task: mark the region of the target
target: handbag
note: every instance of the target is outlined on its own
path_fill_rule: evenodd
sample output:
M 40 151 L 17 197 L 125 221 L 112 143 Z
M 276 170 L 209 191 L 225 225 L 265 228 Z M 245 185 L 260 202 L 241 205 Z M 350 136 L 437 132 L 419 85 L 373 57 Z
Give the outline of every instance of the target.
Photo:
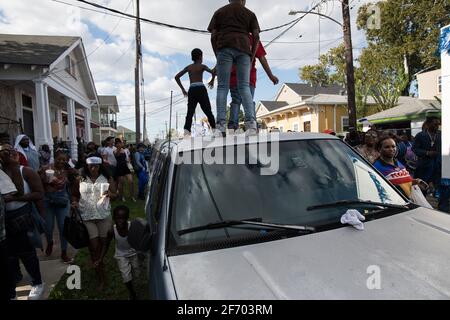
M 76 249 L 80 249 L 89 246 L 89 236 L 88 231 L 86 227 L 83 222 L 81 215 L 78 209 L 74 208 L 71 208 L 70 216 L 66 217 L 64 223 L 63 234 L 66 240 Z
M 413 185 L 411 191 L 411 201 L 416 204 L 422 207 L 433 209 L 433 208 L 429 202 L 427 200 L 419 186 L 415 185 Z

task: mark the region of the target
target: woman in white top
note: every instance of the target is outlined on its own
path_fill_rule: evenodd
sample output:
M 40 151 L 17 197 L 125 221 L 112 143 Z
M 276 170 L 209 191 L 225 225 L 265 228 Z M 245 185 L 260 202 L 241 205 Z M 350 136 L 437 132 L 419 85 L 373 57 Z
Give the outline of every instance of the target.
M 21 278 L 19 263 L 20 259 L 31 277 L 32 283 L 32 287 L 28 299 L 31 300 L 39 300 L 44 292 L 44 284 L 42 280 L 39 261 L 34 247 L 30 241 L 29 234 L 33 229 L 34 225 L 32 215 L 32 203 L 43 199 L 44 191 L 41 181 L 37 173 L 30 168 L 19 165 L 19 153 L 13 149 L 11 145 L 5 144 L 0 146 L 0 162 L 2 163 L 4 172 L 9 176 L 17 189 L 16 193 L 9 194 L 4 197 L 6 209 L 5 223 L 6 227 L 6 243 L 8 254 L 8 262 L 10 281 L 10 298 L 15 300 L 16 294 L 16 286 L 17 280 Z
M 72 206 L 79 209 L 82 219 L 88 230 L 90 241 L 89 248 L 93 265 L 100 258 L 103 246 L 106 244 L 106 239 L 108 231 L 112 227 L 111 209 L 107 201 L 100 205 L 101 200 L 105 200 L 105 197 L 111 201 L 117 198 L 116 187 L 114 180 L 108 174 L 103 165 L 103 159 L 96 157 L 90 157 L 86 159 L 86 165 L 84 169 L 83 174 L 75 183 L 74 190 L 72 197 Z M 99 290 L 103 289 L 106 280 L 103 263 L 94 266 L 99 280 Z

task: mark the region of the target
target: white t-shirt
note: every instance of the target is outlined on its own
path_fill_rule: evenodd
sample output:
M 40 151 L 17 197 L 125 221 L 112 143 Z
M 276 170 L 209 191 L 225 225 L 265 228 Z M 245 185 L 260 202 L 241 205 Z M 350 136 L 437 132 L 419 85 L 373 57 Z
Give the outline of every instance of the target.
M 107 160 L 111 166 L 117 166 L 117 161 L 115 156 L 114 153 L 117 150 L 116 147 L 112 146 L 114 147 L 108 147 L 104 148 L 103 152 L 103 156 L 106 156 L 107 158 Z

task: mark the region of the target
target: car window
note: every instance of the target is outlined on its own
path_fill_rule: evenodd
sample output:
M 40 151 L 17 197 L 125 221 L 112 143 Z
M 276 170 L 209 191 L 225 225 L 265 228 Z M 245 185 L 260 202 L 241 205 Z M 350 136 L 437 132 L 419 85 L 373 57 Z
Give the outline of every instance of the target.
M 357 199 L 394 204 L 405 205 L 405 200 L 380 174 L 347 145 L 338 140 L 305 140 L 280 142 L 279 170 L 275 175 L 265 176 L 260 175 L 260 165 L 250 165 L 247 151 L 246 164 L 225 165 L 221 164 L 206 165 L 192 164 L 181 164 L 177 166 L 171 216 L 171 230 L 177 245 L 186 245 L 217 240 L 254 232 L 248 228 L 218 229 L 189 233 L 179 237 L 177 231 L 225 220 L 237 220 L 255 218 L 262 218 L 264 222 L 316 226 L 332 222 L 338 222 L 347 209 L 343 207 L 329 208 L 321 210 L 307 211 L 308 207 L 342 200 Z M 224 154 L 230 152 L 230 148 L 237 148 L 233 146 L 223 150 Z
M 161 153 L 155 163 L 152 178 L 151 184 L 149 186 L 149 213 L 154 221 L 159 221 L 160 217 L 162 200 L 163 189 L 164 189 L 168 165 L 168 161 L 166 157 Z

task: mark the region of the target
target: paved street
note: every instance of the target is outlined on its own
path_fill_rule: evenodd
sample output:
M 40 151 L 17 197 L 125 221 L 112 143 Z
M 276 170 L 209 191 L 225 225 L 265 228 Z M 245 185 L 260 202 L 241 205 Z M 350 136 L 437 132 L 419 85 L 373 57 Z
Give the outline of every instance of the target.
M 40 262 L 41 274 L 46 285 L 46 289 L 42 300 L 47 299 L 51 291 L 66 271 L 68 266 L 60 260 L 60 242 L 57 228 L 55 228 L 54 235 L 54 244 L 52 256 L 47 257 L 44 252 L 38 249 L 37 251 Z M 30 279 L 22 264 L 21 267 L 24 278 L 18 285 L 16 290 L 18 300 L 27 300 L 30 289 L 31 291 Z M 69 245 L 68 254 L 70 257 L 74 257 L 77 251 Z M 44 251 L 46 245 L 44 244 Z M 47 242 L 43 239 L 44 243 Z

